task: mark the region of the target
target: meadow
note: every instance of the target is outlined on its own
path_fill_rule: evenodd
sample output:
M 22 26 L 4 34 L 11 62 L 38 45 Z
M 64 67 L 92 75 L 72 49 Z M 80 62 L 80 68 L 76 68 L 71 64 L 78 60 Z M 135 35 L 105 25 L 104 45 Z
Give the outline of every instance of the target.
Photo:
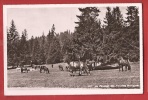
M 78 72 L 76 73 L 74 77 L 70 76 L 70 72 L 66 71 L 63 63 L 59 63 L 64 66 L 64 71 L 60 71 L 58 65 L 60 64 L 54 64 L 54 66 L 52 69 L 51 65 L 45 65 L 49 68 L 50 72 L 49 74 L 44 73 L 40 73 L 39 69 L 32 71 L 27 72 L 29 73 L 22 73 L 19 71 L 15 69 L 13 69 L 7 70 L 8 87 L 11 88 L 21 87 L 22 88 L 90 88 L 88 87 L 95 88 L 99 85 L 140 85 L 140 66 L 138 62 L 136 63 L 131 63 L 131 71 L 119 71 L 119 69 L 101 70 L 95 70 L 91 71 L 91 75 L 89 75 L 83 74 L 82 76 L 78 76 Z M 139 86 L 138 88 L 140 88 Z

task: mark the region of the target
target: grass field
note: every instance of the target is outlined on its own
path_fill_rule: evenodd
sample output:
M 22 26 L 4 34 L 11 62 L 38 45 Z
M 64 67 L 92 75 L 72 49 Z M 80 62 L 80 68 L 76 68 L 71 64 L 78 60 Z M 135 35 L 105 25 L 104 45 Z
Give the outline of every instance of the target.
M 65 71 L 60 71 L 58 67 L 59 64 L 55 64 L 53 68 L 52 69 L 51 65 L 47 65 L 50 71 L 50 74 L 42 73 L 39 72 L 39 69 L 34 71 L 30 71 L 27 73 L 20 73 L 22 72 L 15 70 L 17 69 L 12 69 L 7 71 L 8 73 L 8 87 L 27 87 L 36 88 L 43 87 L 48 88 L 46 87 L 53 88 L 85 88 L 92 87 L 92 88 L 99 85 L 140 85 L 140 68 L 139 63 L 132 63 L 131 66 L 132 69 L 130 73 L 130 71 L 119 72 L 119 70 L 118 69 L 106 70 L 95 70 L 91 71 L 91 75 L 88 75 L 88 76 L 84 74 L 82 76 L 78 76 L 78 71 L 74 77 L 70 76 L 70 72 Z

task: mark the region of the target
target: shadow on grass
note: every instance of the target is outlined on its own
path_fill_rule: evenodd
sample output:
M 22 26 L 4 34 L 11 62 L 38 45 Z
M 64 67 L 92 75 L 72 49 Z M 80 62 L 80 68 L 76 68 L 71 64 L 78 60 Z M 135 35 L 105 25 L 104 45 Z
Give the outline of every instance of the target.
M 97 66 L 99 67 L 95 67 L 94 70 L 107 70 L 118 69 L 120 67 L 118 66 L 114 67 L 110 66 Z

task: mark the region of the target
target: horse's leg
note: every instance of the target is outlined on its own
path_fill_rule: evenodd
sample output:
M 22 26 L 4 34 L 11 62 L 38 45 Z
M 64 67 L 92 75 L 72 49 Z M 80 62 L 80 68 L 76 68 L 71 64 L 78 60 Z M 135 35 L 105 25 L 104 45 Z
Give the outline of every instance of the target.
M 81 76 L 81 67 L 79 70 L 79 76 Z
M 47 69 L 47 73 L 49 74 L 49 69 Z
M 83 69 L 84 74 L 87 73 L 87 72 L 84 66 Z
M 73 72 L 76 72 L 74 73 L 73 74 L 74 77 L 76 75 L 77 69 L 75 67 Z
M 49 74 L 49 70 L 48 68 L 48 72 Z
M 85 75 L 85 70 L 83 66 L 82 71 Z
M 87 67 L 89 66 L 85 67 L 86 74 L 89 75 L 89 67 Z
M 70 76 L 73 76 L 73 70 L 72 68 Z
M 123 67 L 124 67 L 122 64 L 121 68 L 122 66 L 122 70 L 123 72 Z
M 70 75 L 72 76 L 73 75 L 73 71 L 72 70 Z
M 87 70 L 87 75 L 90 75 L 91 68 L 88 67 L 86 70 Z
M 89 70 L 89 76 L 90 74 L 91 69 L 87 69 Z
M 119 65 L 119 70 L 120 72 L 121 65 Z
M 93 70 L 92 66 L 91 68 L 91 72 Z
M 128 68 L 128 65 L 126 65 L 126 72 Z
M 87 75 L 88 75 L 88 71 L 86 67 L 85 66 L 84 70 Z
M 132 71 L 131 70 L 131 67 L 132 66 L 128 65 L 128 70 Z
M 48 69 L 46 69 L 46 74 L 48 74 Z
M 73 78 L 74 77 L 76 73 L 76 69 L 73 69 L 72 74 Z M 74 72 L 75 72 L 75 73 L 74 74 Z

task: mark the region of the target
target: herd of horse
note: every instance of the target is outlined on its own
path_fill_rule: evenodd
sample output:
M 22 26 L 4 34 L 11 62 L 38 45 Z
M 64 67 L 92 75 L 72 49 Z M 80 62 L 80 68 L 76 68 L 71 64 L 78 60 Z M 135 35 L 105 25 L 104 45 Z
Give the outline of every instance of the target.
M 69 62 L 68 61 L 67 66 L 60 65 L 58 66 L 60 71 L 64 71 L 64 66 L 66 70 L 69 71 L 71 76 L 75 76 L 75 75 L 77 71 L 80 73 L 78 73 L 80 77 L 83 73 L 86 73 L 86 75 L 90 75 L 90 71 L 92 71 L 94 69 L 93 64 L 96 62 L 87 60 L 85 62 L 79 61 L 75 61 Z M 129 62 L 128 59 L 123 59 L 125 58 L 121 57 L 119 58 L 117 64 L 118 62 L 118 67 L 119 71 L 124 71 L 131 70 L 131 67 Z M 31 67 L 35 69 L 39 68 L 40 69 L 40 73 L 47 73 L 48 75 L 49 71 L 49 68 L 45 65 L 35 65 Z M 21 73 L 27 72 L 28 74 L 29 69 L 26 67 L 21 67 Z M 52 67 L 53 69 L 53 65 L 52 63 Z M 101 67 L 101 64 L 100 65 Z
M 28 66 L 34 68 L 36 70 L 38 67 L 40 69 L 40 73 L 45 73 L 49 74 L 49 68 L 48 68 L 44 65 L 37 65 L 33 66 Z M 24 66 L 21 66 L 21 73 L 27 73 L 31 70 L 27 68 L 29 67 Z
M 82 73 L 87 73 L 85 74 L 90 75 L 90 71 L 94 70 L 95 66 L 94 62 L 95 63 L 96 62 L 87 60 L 84 62 L 80 61 L 70 62 L 69 61 L 68 66 L 65 67 L 67 71 L 68 71 L 72 73 L 69 75 L 74 76 L 77 70 L 78 72 L 79 70 L 79 75 L 82 75 Z M 131 72 L 131 67 L 128 59 L 124 59 L 123 57 L 119 57 L 117 62 L 118 66 L 117 69 L 118 67 L 119 71 L 125 71 L 130 70 Z M 59 65 L 59 70 L 64 71 L 64 69 L 62 65 Z M 102 64 L 97 63 L 96 65 L 103 66 L 106 64 L 102 65 L 104 64 Z

